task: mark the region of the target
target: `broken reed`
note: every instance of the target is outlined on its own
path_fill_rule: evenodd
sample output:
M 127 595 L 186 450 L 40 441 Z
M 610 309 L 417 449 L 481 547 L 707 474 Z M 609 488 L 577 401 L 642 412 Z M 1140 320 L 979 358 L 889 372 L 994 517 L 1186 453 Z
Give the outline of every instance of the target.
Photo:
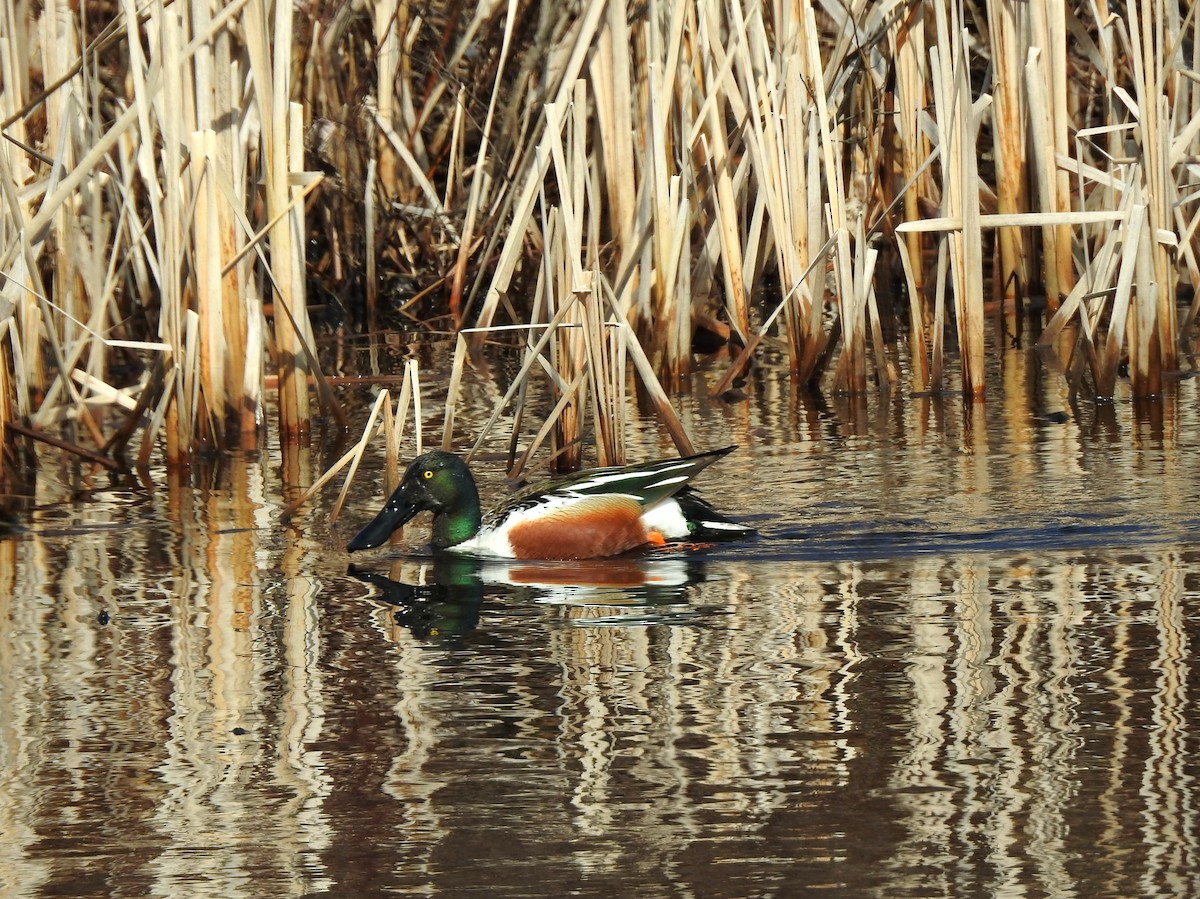
M 605 457 L 620 457 L 619 408 L 626 360 L 650 387 L 686 376 L 697 317 L 723 317 L 739 347 L 716 391 L 741 375 L 766 336 L 781 335 L 799 381 L 853 394 L 898 382 L 902 349 L 887 340 L 893 307 L 906 322 L 909 389 L 984 395 L 985 301 L 1011 310 L 1045 294 L 1045 343 L 1064 351 L 1072 387 L 1111 397 L 1126 356 L 1135 395 L 1156 394 L 1177 362 L 1176 273 L 1200 283 L 1194 244 L 1200 196 L 1191 186 L 1200 125 L 1199 44 L 1194 6 L 1144 0 L 1098 15 L 1096 4 L 866 0 L 831 5 L 810 0 L 582 0 L 573 4 L 335 3 L 311 18 L 280 2 L 115 4 L 105 20 L 54 1 L 37 7 L 0 3 L 0 349 L 4 364 L 2 416 L 27 420 L 36 431 L 74 422 L 78 440 L 123 457 L 131 440 L 143 464 L 159 444 L 176 461 L 205 444 L 252 444 L 258 437 L 268 373 L 278 376 L 280 431 L 301 436 L 311 424 L 310 385 L 323 406 L 335 408 L 316 361 L 307 294 L 314 288 L 374 323 L 388 281 L 415 271 L 428 307 L 465 329 L 464 352 L 499 323 L 527 327 L 529 370 L 548 370 L 560 409 L 546 438 L 567 457 L 581 431 L 596 431 Z M 906 286 L 908 303 L 876 294 L 882 273 Z
M 134 429 L 119 423 L 110 438 L 99 425 L 105 406 L 144 423 L 136 461 L 145 465 L 161 436 L 168 461 L 184 460 L 198 444 L 251 445 L 257 440 L 268 349 L 273 353 L 279 382 L 280 427 L 288 433 L 308 430 L 312 341 L 306 299 L 304 200 L 317 179 L 302 172 L 303 108 L 291 102 L 292 10 L 245 2 L 215 9 L 206 4 L 136 7 L 128 1 L 86 48 L 74 42 L 84 25 L 53 3 L 32 20 L 23 5 L 6 3 L 0 26 L 0 54 L 8 63 L 0 106 L 6 140 L 0 143 L 0 175 L 10 200 L 0 221 L 1 301 L 16 413 L 42 430 L 63 419 L 79 421 L 103 449 L 122 456 Z M 48 91 L 33 95 L 28 72 L 11 65 L 39 47 Z M 93 86 L 115 74 L 130 88 L 126 98 L 97 96 Z M 141 376 L 117 390 L 109 386 L 111 368 L 132 363 Z M 264 326 L 264 303 L 274 306 L 274 334 Z M 108 115 L 114 101 L 126 110 L 113 121 Z M 34 141 L 48 152 L 33 154 Z
M 873 276 L 878 247 L 895 246 L 907 292 L 911 388 L 929 392 L 946 388 L 945 334 L 955 323 L 962 391 L 977 398 L 984 394 L 985 271 L 991 268 L 997 309 L 1016 309 L 1041 293 L 1056 336 L 1069 323 L 1077 354 L 1072 387 L 1112 396 L 1114 365 L 1128 354 L 1135 395 L 1156 394 L 1177 358 L 1172 248 L 1192 275 L 1197 204 L 1187 192 L 1197 98 L 1191 61 L 1180 58 L 1197 23 L 1170 4 L 1147 2 L 1096 21 L 1087 5 L 996 2 L 970 8 L 986 15 L 973 21 L 962 3 L 932 2 L 736 4 L 700 1 L 652 4 L 632 20 L 621 5 L 585 4 L 572 21 L 572 47 L 548 67 L 547 92 L 561 104 L 571 92 L 594 119 L 591 160 L 597 192 L 611 201 L 605 245 L 613 272 L 632 264 L 638 272 L 617 295 L 622 317 L 636 325 L 670 379 L 687 371 L 689 319 L 717 304 L 748 348 L 716 388 L 719 392 L 738 375 L 764 333 L 781 321 L 797 377 L 851 393 L 897 381 L 896 350 L 885 343 Z M 510 228 L 494 253 L 486 249 L 473 295 L 483 296 L 476 324 L 485 330 L 509 296 L 527 245 L 546 241 L 531 200 L 552 172 L 529 151 L 519 172 L 520 201 L 493 207 Z M 1090 253 L 1115 240 L 1142 269 L 1141 281 L 1089 268 Z M 1132 152 L 1068 137 L 1096 118 L 1132 137 Z M 781 293 L 754 336 L 745 298 L 766 283 L 774 273 Z M 527 148 L 565 120 L 525 106 Z M 1148 215 L 1130 221 L 1131 191 L 1141 197 Z M 641 89 L 615 75 L 643 71 Z M 993 77 L 982 91 L 972 86 L 984 70 Z M 591 60 L 575 50 L 591 41 Z

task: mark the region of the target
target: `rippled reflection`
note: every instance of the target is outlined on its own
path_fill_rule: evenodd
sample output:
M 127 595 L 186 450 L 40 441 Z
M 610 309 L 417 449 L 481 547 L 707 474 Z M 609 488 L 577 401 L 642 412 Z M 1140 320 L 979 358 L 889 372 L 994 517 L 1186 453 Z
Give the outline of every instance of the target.
M 1192 405 L 1164 410 L 1151 434 L 1097 436 L 1072 419 L 975 422 L 969 439 L 947 420 L 920 439 L 919 422 L 855 417 L 850 437 L 817 415 L 808 439 L 753 438 L 723 465 L 720 506 L 745 513 L 763 535 L 751 543 L 593 563 L 506 564 L 421 555 L 419 527 L 402 547 L 349 561 L 323 507 L 307 508 L 283 526 L 275 464 L 301 483 L 319 467 L 311 457 L 231 461 L 200 491 L 165 479 L 162 490 L 99 488 L 77 503 L 49 459 L 29 531 L 0 541 L 0 888 L 4 895 L 244 896 L 404 892 L 454 896 L 483 889 L 498 895 L 831 895 L 1198 896 L 1197 714 L 1192 675 L 1200 553 L 1194 550 L 1200 430 Z M 766 411 L 707 411 L 759 428 Z M 996 435 L 1026 434 L 1015 448 Z M 375 505 L 364 486 L 359 511 Z

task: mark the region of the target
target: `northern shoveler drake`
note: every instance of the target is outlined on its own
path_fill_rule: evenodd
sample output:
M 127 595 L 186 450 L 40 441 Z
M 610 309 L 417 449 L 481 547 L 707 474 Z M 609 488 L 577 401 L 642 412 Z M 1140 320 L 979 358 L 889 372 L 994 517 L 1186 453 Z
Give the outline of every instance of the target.
M 588 470 L 521 490 L 487 515 L 482 517 L 477 487 L 468 467 L 455 455 L 437 450 L 416 457 L 382 510 L 347 544 L 349 552 L 381 546 L 395 530 L 423 511 L 433 512 L 432 541 L 434 549 L 520 559 L 588 559 L 612 556 L 641 547 L 680 541 L 703 542 L 740 537 L 754 530 L 724 518 L 687 486 L 689 481 L 706 467 L 736 448 L 732 446 L 684 458 Z

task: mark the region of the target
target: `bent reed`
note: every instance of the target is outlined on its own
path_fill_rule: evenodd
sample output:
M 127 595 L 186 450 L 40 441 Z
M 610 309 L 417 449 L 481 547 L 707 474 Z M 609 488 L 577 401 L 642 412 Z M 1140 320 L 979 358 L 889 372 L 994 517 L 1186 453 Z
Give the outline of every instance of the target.
M 568 454 L 591 419 L 604 465 L 620 461 L 625 366 L 633 364 L 683 452 L 691 449 L 659 382 L 678 385 L 689 370 L 698 325 L 731 347 L 718 393 L 742 377 L 766 338 L 781 340 L 798 383 L 849 393 L 892 387 L 985 396 L 986 320 L 1019 334 L 1021 314 L 1035 316 L 1073 389 L 1111 397 L 1125 365 L 1135 397 L 1161 393 L 1199 306 L 1177 304 L 1177 283 L 1198 284 L 1200 55 L 1195 6 L 1151 0 L 1128 3 L 916 0 L 612 0 L 291 4 L 258 0 L 80 4 L 3 1 L 0 16 L 0 420 L 19 433 L 53 437 L 69 421 L 71 446 L 113 459 L 185 461 L 200 447 L 252 446 L 260 439 L 267 384 L 278 391 L 280 435 L 304 437 L 319 409 L 339 411 L 317 361 L 310 304 L 337 304 L 356 327 L 449 325 L 460 333 L 459 365 L 495 327 L 519 328 L 527 337 L 526 373 L 546 369 L 556 389 L 555 452 Z

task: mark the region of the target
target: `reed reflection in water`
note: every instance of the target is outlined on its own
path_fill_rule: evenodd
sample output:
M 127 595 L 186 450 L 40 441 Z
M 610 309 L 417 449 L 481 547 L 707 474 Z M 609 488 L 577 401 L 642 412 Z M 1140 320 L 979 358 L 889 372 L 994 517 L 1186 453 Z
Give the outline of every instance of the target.
M 111 490 L 78 502 L 45 486 L 29 533 L 0 543 L 0 882 L 6 895 L 369 895 L 381 893 L 652 896 L 867 895 L 1197 896 L 1197 716 L 1191 664 L 1196 617 L 1194 443 L 1124 445 L 1080 435 L 1069 467 L 1035 435 L 1019 454 L 939 436 L 902 442 L 866 429 L 854 454 L 828 454 L 818 441 L 751 440 L 723 466 L 721 506 L 751 511 L 760 539 L 681 556 L 586 567 L 489 565 L 377 553 L 352 567 L 318 507 L 281 526 L 269 459 L 231 461 L 207 489 Z

